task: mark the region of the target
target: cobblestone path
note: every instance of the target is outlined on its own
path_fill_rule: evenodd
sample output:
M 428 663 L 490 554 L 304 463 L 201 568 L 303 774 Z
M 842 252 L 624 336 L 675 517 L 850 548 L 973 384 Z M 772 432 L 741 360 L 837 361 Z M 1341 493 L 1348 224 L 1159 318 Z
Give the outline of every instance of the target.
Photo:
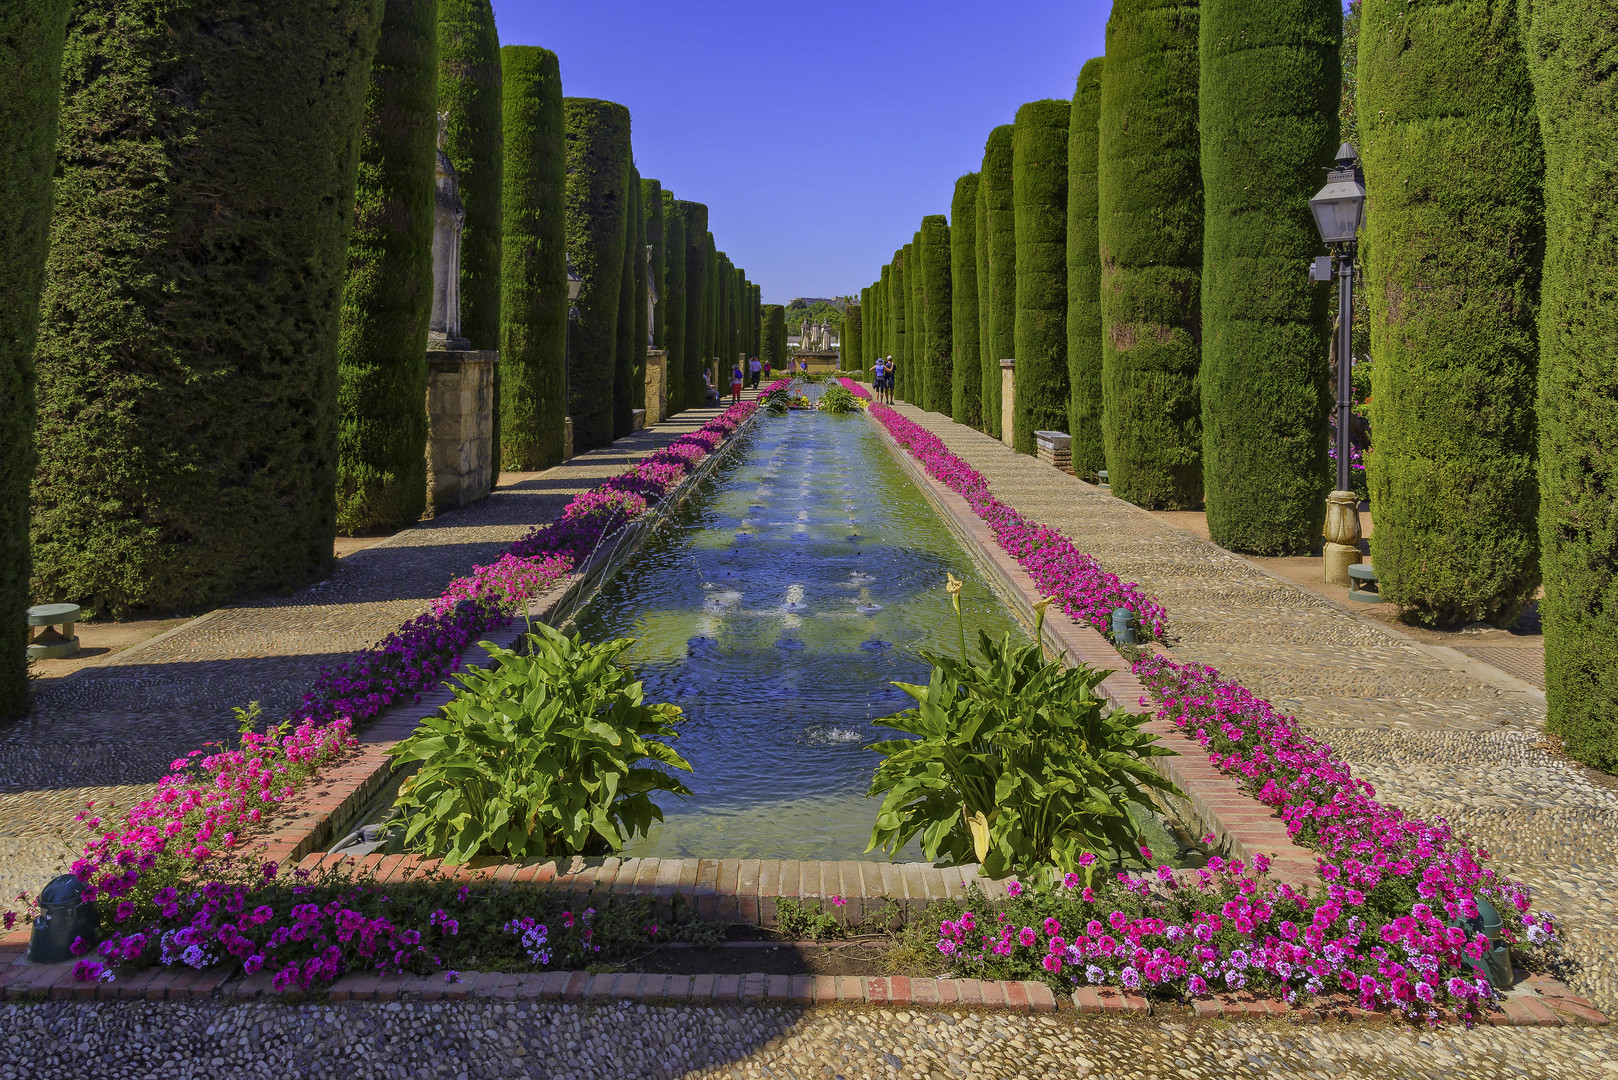
M 557 516 L 569 500 L 719 415 L 719 408 L 695 409 L 541 473 L 502 477 L 507 483 L 478 504 L 439 515 L 343 559 L 330 577 L 289 596 L 261 597 L 213 612 L 91 667 L 54 679 L 40 679 L 32 711 L 20 720 L 0 725 L 0 909 L 22 889 L 34 893 L 76 856 L 85 834 L 72 818 L 88 799 L 125 805 L 143 796 L 179 755 L 236 735 L 232 707 L 259 701 L 268 717 L 282 716 L 297 705 L 322 668 L 373 643 L 424 610 L 452 578 L 493 560 L 517 537 Z
M 1610 1080 L 1618 1070 L 1618 1038 L 1608 1029 L 1448 1029 L 1432 1032 L 1377 1023 L 1302 1025 L 1110 1019 L 1071 1013 L 1015 1017 L 959 1012 L 729 1006 L 572 1005 L 474 1002 L 287 1006 L 274 1003 L 52 1003 L 0 1006 L 0 1079 L 73 1080 L 82 1077 L 299 1077 L 369 1080 L 519 1078 L 598 1080 L 622 1077 L 747 1078 L 751 1080 L 1019 1080 L 1023 1078 L 1138 1080 L 1161 1077 L 1273 1078 L 1277 1080 Z
M 1281 579 L 1241 557 L 1154 518 L 1151 514 L 936 413 L 899 405 L 900 413 L 931 431 L 987 478 L 995 495 L 1034 520 L 1059 529 L 1120 577 L 1138 582 L 1167 607 L 1175 656 L 1213 666 L 1304 722 L 1312 734 L 1333 745 L 1384 800 L 1422 818 L 1444 817 L 1494 855 L 1496 867 L 1529 883 L 1541 905 L 1561 918 L 1571 971 L 1565 973 L 1571 986 L 1609 1013 L 1618 1012 L 1618 782 L 1552 752 L 1544 736 L 1544 693 L 1456 650 L 1424 644 Z

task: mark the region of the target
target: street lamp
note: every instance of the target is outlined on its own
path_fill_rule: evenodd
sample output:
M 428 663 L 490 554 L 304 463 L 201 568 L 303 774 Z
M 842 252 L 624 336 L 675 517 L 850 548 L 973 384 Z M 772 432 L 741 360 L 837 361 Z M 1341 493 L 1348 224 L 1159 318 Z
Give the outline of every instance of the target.
M 1348 567 L 1360 560 L 1360 533 L 1357 498 L 1353 495 L 1350 469 L 1352 397 L 1351 380 L 1352 354 L 1352 277 L 1357 235 L 1363 223 L 1366 195 L 1356 150 L 1346 142 L 1339 149 L 1325 186 L 1310 201 L 1310 208 L 1323 241 L 1335 252 L 1339 295 L 1336 449 L 1337 453 L 1337 488 L 1328 498 L 1323 555 L 1324 580 L 1329 584 L 1348 585 Z M 1329 281 L 1332 276 L 1331 256 L 1314 259 L 1310 274 L 1312 280 Z
M 566 257 L 566 275 L 569 306 L 565 331 L 563 385 L 564 421 L 564 442 L 570 444 L 571 440 L 566 438 L 571 422 L 570 374 L 571 360 L 571 327 L 580 314 L 575 304 L 582 288 L 583 278 L 577 273 L 569 253 Z M 568 455 L 572 445 L 564 445 L 564 460 Z

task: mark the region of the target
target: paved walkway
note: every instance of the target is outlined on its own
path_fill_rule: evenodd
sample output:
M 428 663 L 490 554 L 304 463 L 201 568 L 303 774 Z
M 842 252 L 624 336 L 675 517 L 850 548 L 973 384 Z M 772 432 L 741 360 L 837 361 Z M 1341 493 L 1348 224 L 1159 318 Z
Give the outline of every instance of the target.
M 686 410 L 670 420 L 540 473 L 502 475 L 502 486 L 480 503 L 435 517 L 339 561 L 332 576 L 288 597 L 264 597 L 209 613 L 168 633 L 62 677 L 36 680 L 36 702 L 27 717 L 0 726 L 0 897 L 8 901 L 22 889 L 34 893 L 76 856 L 85 834 L 72 818 L 88 799 L 125 805 L 148 792 L 174 759 L 209 743 L 235 739 L 233 707 L 259 701 L 267 717 L 281 717 L 297 706 L 321 669 L 373 643 L 424 610 L 452 578 L 493 560 L 515 539 L 558 515 L 571 499 L 718 415 L 718 408 Z
M 1456 650 L 1426 644 L 1323 598 L 1109 494 L 937 414 L 899 405 L 899 412 L 928 429 L 987 478 L 996 496 L 1035 520 L 1058 528 L 1120 577 L 1138 582 L 1167 606 L 1176 656 L 1211 665 L 1305 722 L 1311 733 L 1333 745 L 1386 801 L 1426 818 L 1444 817 L 1492 853 L 1497 867 L 1530 883 L 1541 906 L 1563 919 L 1572 986 L 1610 1013 L 1618 1012 L 1618 782 L 1568 760 L 1545 743 L 1543 692 Z

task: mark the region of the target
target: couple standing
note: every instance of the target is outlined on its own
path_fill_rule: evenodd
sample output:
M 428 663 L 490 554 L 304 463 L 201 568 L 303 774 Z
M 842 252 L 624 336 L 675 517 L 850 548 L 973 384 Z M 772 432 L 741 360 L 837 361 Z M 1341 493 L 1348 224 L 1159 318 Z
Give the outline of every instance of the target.
M 877 392 L 879 399 L 889 404 L 893 404 L 894 375 L 896 366 L 893 357 L 878 357 L 873 370 L 873 387 Z

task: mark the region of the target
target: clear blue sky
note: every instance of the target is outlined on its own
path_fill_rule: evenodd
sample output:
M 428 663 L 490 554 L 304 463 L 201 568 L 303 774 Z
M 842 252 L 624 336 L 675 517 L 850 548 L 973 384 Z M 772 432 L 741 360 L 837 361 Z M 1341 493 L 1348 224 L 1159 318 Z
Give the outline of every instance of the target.
M 710 226 L 720 247 L 760 285 L 767 303 L 859 292 L 910 237 L 924 214 L 948 214 L 955 178 L 978 168 L 989 129 L 1011 121 L 1018 104 L 1044 97 L 1070 98 L 1081 63 L 1102 53 L 1110 0 L 847 0 L 786 4 L 768 0 L 574 0 L 570 3 L 494 0 L 501 43 L 544 45 L 559 55 L 565 94 L 618 101 L 631 109 L 636 160 L 642 175 L 710 208 Z

